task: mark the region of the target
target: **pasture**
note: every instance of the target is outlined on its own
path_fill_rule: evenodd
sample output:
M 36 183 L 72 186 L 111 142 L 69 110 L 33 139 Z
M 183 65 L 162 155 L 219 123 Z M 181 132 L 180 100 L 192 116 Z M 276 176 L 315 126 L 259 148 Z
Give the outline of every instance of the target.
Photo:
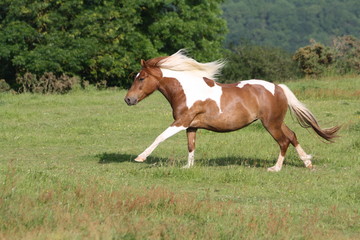
M 132 160 L 147 147 L 172 121 L 171 108 L 163 96 L 157 92 L 136 106 L 128 107 L 123 100 L 126 90 L 75 90 L 65 95 L 12 94 L 0 93 L 0 239 L 360 239 L 360 77 L 333 77 L 317 80 L 307 79 L 286 83 L 317 117 L 321 126 L 328 127 L 342 123 L 341 137 L 333 144 L 324 143 L 312 132 L 300 127 L 288 114 L 285 122 L 297 135 L 300 143 L 306 152 L 313 155 L 314 170 L 305 169 L 293 146 L 289 148 L 282 171 L 275 173 L 266 172 L 266 168 L 275 164 L 279 151 L 277 144 L 263 128 L 261 124 L 256 122 L 244 129 L 230 133 L 215 133 L 203 130 L 198 130 L 195 166 L 190 169 L 181 169 L 187 160 L 186 132 L 181 132 L 162 143 L 144 163 L 136 163 Z

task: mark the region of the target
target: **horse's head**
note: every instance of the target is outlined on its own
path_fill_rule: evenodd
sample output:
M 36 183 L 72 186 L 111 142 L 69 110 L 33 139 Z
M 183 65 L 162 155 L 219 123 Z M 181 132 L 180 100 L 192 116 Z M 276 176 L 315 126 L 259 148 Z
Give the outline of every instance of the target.
M 152 66 L 145 61 L 141 59 L 141 64 L 142 68 L 138 74 L 137 74 L 131 87 L 128 91 L 124 99 L 127 104 L 130 105 L 134 105 L 136 104 L 158 89 L 159 83 L 159 81 L 162 77 L 162 73 L 160 69 L 160 68 Z

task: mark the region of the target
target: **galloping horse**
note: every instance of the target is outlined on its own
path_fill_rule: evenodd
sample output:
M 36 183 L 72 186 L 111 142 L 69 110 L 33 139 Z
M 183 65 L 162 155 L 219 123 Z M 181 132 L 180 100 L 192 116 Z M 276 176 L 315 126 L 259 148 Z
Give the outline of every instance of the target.
M 181 50 L 170 56 L 154 58 L 146 61 L 141 60 L 142 68 L 136 77 L 124 100 L 129 105 L 135 105 L 156 90 L 160 91 L 169 102 L 172 108 L 174 121 L 164 132 L 160 134 L 150 146 L 134 160 L 138 162 L 143 162 L 161 142 L 181 131 L 186 129 L 188 144 L 188 161 L 184 168 L 188 168 L 194 165 L 195 140 L 197 129 L 205 129 L 217 132 L 226 132 L 238 130 L 260 119 L 263 125 L 280 146 L 280 152 L 276 164 L 267 170 L 276 172 L 281 170 L 286 152 L 290 143 L 295 147 L 300 158 L 307 168 L 312 168 L 311 155 L 306 154 L 298 142 L 295 133 L 285 125 L 284 120 L 288 106 L 296 117 L 300 125 L 305 128 L 311 128 L 321 137 L 331 143 L 340 127 L 336 126 L 326 129 L 321 129 L 314 116 L 295 96 L 289 88 L 282 84 L 277 85 L 263 80 L 249 80 L 231 84 L 221 84 L 213 80 L 224 65 L 220 60 L 208 63 L 200 63 L 191 58 L 187 57 L 185 51 Z

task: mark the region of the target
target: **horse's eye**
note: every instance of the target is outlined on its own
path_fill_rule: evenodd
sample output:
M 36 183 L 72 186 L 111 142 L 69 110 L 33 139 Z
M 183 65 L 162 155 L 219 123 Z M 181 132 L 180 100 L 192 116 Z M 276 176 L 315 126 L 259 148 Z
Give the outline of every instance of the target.
M 142 81 L 146 78 L 140 77 L 139 80 Z

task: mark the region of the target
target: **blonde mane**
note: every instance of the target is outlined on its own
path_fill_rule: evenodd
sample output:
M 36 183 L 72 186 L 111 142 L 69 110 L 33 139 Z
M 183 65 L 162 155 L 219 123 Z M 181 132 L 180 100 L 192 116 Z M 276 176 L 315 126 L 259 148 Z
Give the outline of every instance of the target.
M 159 61 L 156 65 L 160 68 L 166 69 L 174 71 L 183 71 L 190 72 L 193 74 L 211 79 L 215 79 L 219 75 L 221 70 L 224 66 L 226 62 L 219 60 L 207 63 L 200 63 L 193 59 L 186 56 L 186 50 L 182 49 L 170 56 L 163 59 Z

